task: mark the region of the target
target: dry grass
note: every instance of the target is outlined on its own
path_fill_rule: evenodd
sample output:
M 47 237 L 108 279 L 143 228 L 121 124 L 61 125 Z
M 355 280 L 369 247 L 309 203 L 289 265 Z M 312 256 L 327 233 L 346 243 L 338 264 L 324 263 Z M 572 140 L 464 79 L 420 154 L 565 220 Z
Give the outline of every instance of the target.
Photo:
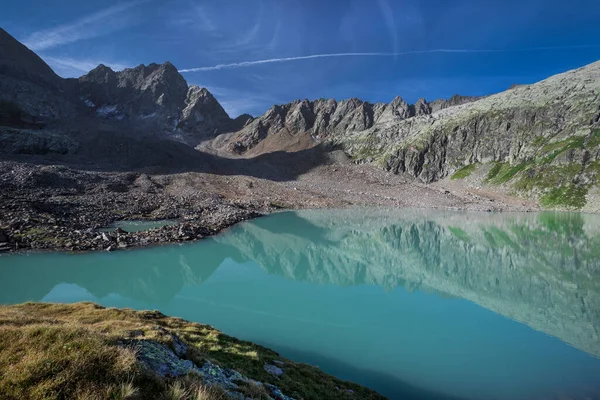
M 115 388 L 111 390 L 107 393 L 107 397 L 118 400 L 124 400 L 133 399 L 137 396 L 139 392 L 138 388 L 134 386 L 132 382 L 127 382 L 119 385 Z
M 192 378 L 192 380 L 188 377 L 181 380 L 174 381 L 168 388 L 166 392 L 163 396 L 163 400 L 226 400 L 227 397 L 224 391 L 220 388 L 213 386 L 207 386 L 200 383 Z
M 111 393 L 111 398 L 124 399 L 134 390 L 126 390 L 129 377 L 140 374 L 134 352 L 130 349 L 111 345 L 100 336 L 85 329 L 67 324 L 63 325 L 44 322 L 20 326 L 0 326 L 0 335 L 2 339 L 0 345 L 0 392 L 3 398 L 26 399 L 54 398 L 58 399 L 77 398 L 102 398 L 101 393 Z
M 135 350 L 122 345 L 124 338 L 129 338 L 135 330 L 138 339 L 154 340 L 172 347 L 171 333 L 176 333 L 188 346 L 187 358 L 202 366 L 205 360 L 233 369 L 257 381 L 275 384 L 289 396 L 306 399 L 346 399 L 346 390 L 354 390 L 357 399 L 382 399 L 380 395 L 361 386 L 336 379 L 311 366 L 286 360 L 269 349 L 225 335 L 211 327 L 164 316 L 156 311 L 136 311 L 128 309 L 105 308 L 91 303 L 64 304 L 26 303 L 13 306 L 0 306 L 0 400 L 73 399 L 92 400 L 109 399 L 113 400 L 136 399 L 218 400 L 227 398 L 220 388 L 204 387 L 199 376 L 192 375 L 175 380 L 161 379 L 144 371 L 136 361 Z M 263 365 L 277 359 L 285 362 L 285 375 L 276 379 L 264 371 Z M 267 398 L 265 388 L 257 384 L 246 384 L 240 389 L 249 397 L 255 399 Z
M 255 400 L 265 400 L 270 398 L 269 394 L 266 389 L 262 384 L 253 382 L 249 382 L 241 386 L 242 391 L 246 397 Z

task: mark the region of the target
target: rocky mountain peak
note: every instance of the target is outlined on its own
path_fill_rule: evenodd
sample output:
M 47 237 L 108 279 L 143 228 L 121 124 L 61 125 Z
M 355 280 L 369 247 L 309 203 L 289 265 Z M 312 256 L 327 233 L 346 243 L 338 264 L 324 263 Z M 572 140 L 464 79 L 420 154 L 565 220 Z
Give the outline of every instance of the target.
M 104 65 L 105 64 L 100 64 L 95 68 L 88 73 L 79 78 L 79 82 L 92 81 L 97 83 L 112 84 L 112 83 L 116 84 L 117 77 L 116 72 L 109 67 Z
M 231 121 L 230 117 L 212 94 L 207 89 L 194 85 L 188 88 L 184 102 L 185 104 L 178 127 L 179 128 L 193 133 L 197 136 L 204 138 L 215 135 L 220 129 Z
M 72 116 L 76 111 L 77 106 L 71 101 L 67 93 L 68 89 L 64 80 L 60 77 L 37 55 L 0 27 L 0 101 L 6 104 L 10 104 L 10 108 L 27 117 L 28 121 L 43 121 Z
M 26 79 L 35 83 L 57 87 L 62 87 L 62 79 L 36 54 L 0 27 L 0 74 L 17 78 Z
M 427 102 L 425 98 L 421 98 L 419 99 L 418 99 L 414 106 L 414 111 L 413 116 L 418 116 L 427 115 L 431 114 L 431 108 Z

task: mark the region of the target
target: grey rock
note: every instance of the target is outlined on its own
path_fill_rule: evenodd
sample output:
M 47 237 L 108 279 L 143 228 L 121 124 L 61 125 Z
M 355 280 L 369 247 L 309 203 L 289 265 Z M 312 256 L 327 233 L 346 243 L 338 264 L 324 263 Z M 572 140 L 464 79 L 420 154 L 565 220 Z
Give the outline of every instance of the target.
M 203 377 L 204 382 L 209 385 L 216 385 L 227 390 L 237 389 L 239 386 L 234 382 L 246 382 L 248 379 L 235 370 L 221 367 L 207 360 L 197 372 L 199 374 Z
M 187 353 L 187 346 L 177 335 L 173 334 L 171 334 L 172 344 L 176 355 L 180 357 L 184 357 Z
M 267 383 L 264 385 L 273 399 L 278 400 L 294 400 L 294 398 L 284 395 L 278 387 L 274 385 Z
M 234 153 L 242 154 L 251 150 L 264 140 L 270 137 L 290 135 L 295 136 L 305 135 L 315 142 L 337 138 L 343 138 L 355 132 L 360 132 L 380 124 L 391 123 L 403 120 L 417 116 L 428 115 L 433 112 L 432 108 L 425 99 L 419 99 L 415 105 L 410 105 L 400 97 L 396 97 L 390 104 L 379 103 L 373 104 L 355 98 L 339 101 L 332 99 L 319 99 L 314 101 L 304 100 L 297 100 L 291 103 L 273 106 L 263 115 L 250 121 L 237 132 L 225 134 L 215 140 L 215 147 L 224 149 Z M 456 104 L 462 104 L 477 98 L 455 96 L 451 100 L 437 101 L 436 108 L 446 108 Z M 268 151 L 279 150 L 286 148 L 272 148 L 267 145 Z
M 479 100 L 484 97 L 454 95 L 448 99 L 439 99 L 434 101 L 429 104 L 432 113 L 451 107 L 459 105 L 465 104 Z
M 184 360 L 179 357 L 169 348 L 157 342 L 145 340 L 131 342 L 137 349 L 136 355 L 139 361 L 149 370 L 163 377 L 177 377 L 185 375 L 198 369 L 191 360 Z
M 412 116 L 418 116 L 427 115 L 431 114 L 431 108 L 427 102 L 424 98 L 421 98 L 415 103 L 414 108 L 414 112 Z
M 264 366 L 264 370 L 268 373 L 274 376 L 278 377 L 282 376 L 284 372 L 283 369 L 274 365 L 269 364 L 265 364 Z
M 197 138 L 212 138 L 231 121 L 228 115 L 223 108 L 210 92 L 205 88 L 201 88 L 197 86 L 190 86 L 187 92 L 185 103 L 185 107 L 182 111 L 181 119 L 177 127 L 182 129 L 192 134 Z
M 215 385 L 226 391 L 230 399 L 246 399 L 239 391 L 239 383 L 254 383 L 260 385 L 264 385 L 274 399 L 283 400 L 295 400 L 283 394 L 279 388 L 273 385 L 255 381 L 234 370 L 217 365 L 208 360 L 200 368 L 191 361 L 183 359 L 176 353 L 183 355 L 183 349 L 188 347 L 175 335 L 171 334 L 174 346 L 178 350 L 175 352 L 164 345 L 154 341 L 146 340 L 133 340 L 125 341 L 123 345 L 133 346 L 137 349 L 136 356 L 143 367 L 152 372 L 163 377 L 177 377 L 187 375 L 198 376 L 205 385 L 211 386 Z M 139 336 L 139 331 L 132 331 L 133 335 Z
M 50 67 L 36 54 L 5 31 L 0 28 L 0 122 L 2 122 L 2 101 L 10 102 L 18 107 L 26 117 L 26 122 L 45 122 L 75 115 L 77 108 L 76 102 L 71 101 L 71 94 L 64 80 L 54 73 Z
M 0 127 L 0 153 L 16 154 L 37 155 L 60 154 L 64 155 L 76 153 L 79 148 L 79 144 L 76 140 L 54 132 L 47 130 L 42 131 L 29 129 L 19 129 Z

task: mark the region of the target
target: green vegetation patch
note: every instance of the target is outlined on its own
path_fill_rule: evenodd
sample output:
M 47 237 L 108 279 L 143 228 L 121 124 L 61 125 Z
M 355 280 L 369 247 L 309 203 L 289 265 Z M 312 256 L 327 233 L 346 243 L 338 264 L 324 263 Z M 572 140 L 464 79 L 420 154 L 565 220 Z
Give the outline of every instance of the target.
M 537 162 L 539 164 L 549 164 L 555 160 L 558 156 L 567 151 L 572 150 L 596 147 L 600 145 L 600 130 L 595 130 L 587 137 L 579 136 L 548 144 L 541 148 Z
M 486 178 L 487 181 L 491 181 L 498 176 L 498 175 L 503 167 L 504 163 L 495 163 L 490 169 Z
M 471 175 L 471 174 L 476 168 L 476 164 L 471 164 L 466 166 L 465 166 L 456 171 L 451 177 L 452 180 L 459 179 L 463 179 Z
M 545 207 L 552 208 L 560 208 L 572 210 L 580 210 L 586 203 L 586 196 L 589 190 L 590 184 L 584 184 L 576 183 L 578 177 L 582 172 L 581 165 L 574 163 L 560 166 L 543 166 L 526 170 L 515 184 L 515 188 L 519 190 L 526 191 L 538 190 L 542 192 L 540 196 L 540 204 Z M 590 165 L 585 172 L 591 172 L 590 168 L 595 168 L 595 165 Z
M 507 182 L 520 172 L 526 169 L 530 164 L 529 162 L 526 162 L 514 165 L 508 163 L 498 163 L 494 164 L 488 173 L 486 181 L 493 184 L 503 184 Z
M 534 189 L 539 189 L 543 190 L 551 188 L 555 188 L 564 185 L 571 184 L 581 172 L 581 166 L 574 163 L 561 166 L 545 166 L 529 169 L 523 173 L 515 184 L 515 188 L 519 190 L 528 191 Z
M 585 206 L 586 202 L 586 198 L 589 188 L 588 186 L 584 186 L 571 184 L 565 186 L 554 188 L 547 193 L 541 196 L 540 201 L 541 205 L 545 207 L 563 207 L 569 209 L 578 210 Z
M 588 148 L 600 146 L 600 129 L 595 129 L 592 133 L 586 145 L 586 148 Z

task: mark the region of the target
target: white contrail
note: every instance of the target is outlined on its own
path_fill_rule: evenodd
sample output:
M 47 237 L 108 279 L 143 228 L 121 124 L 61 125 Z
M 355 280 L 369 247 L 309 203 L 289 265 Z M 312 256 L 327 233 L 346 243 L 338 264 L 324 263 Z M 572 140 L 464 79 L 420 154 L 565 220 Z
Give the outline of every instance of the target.
M 241 62 L 202 67 L 183 69 L 179 70 L 180 73 L 209 71 L 238 68 L 273 63 L 279 63 L 302 60 L 323 58 L 346 57 L 393 57 L 420 54 L 445 53 L 497 53 L 524 52 L 573 49 L 588 48 L 599 48 L 600 45 L 578 45 L 574 46 L 540 47 L 520 49 L 507 49 L 503 50 L 497 49 L 440 49 L 418 50 L 402 52 L 365 52 L 343 53 L 316 54 L 312 55 L 277 58 Z

